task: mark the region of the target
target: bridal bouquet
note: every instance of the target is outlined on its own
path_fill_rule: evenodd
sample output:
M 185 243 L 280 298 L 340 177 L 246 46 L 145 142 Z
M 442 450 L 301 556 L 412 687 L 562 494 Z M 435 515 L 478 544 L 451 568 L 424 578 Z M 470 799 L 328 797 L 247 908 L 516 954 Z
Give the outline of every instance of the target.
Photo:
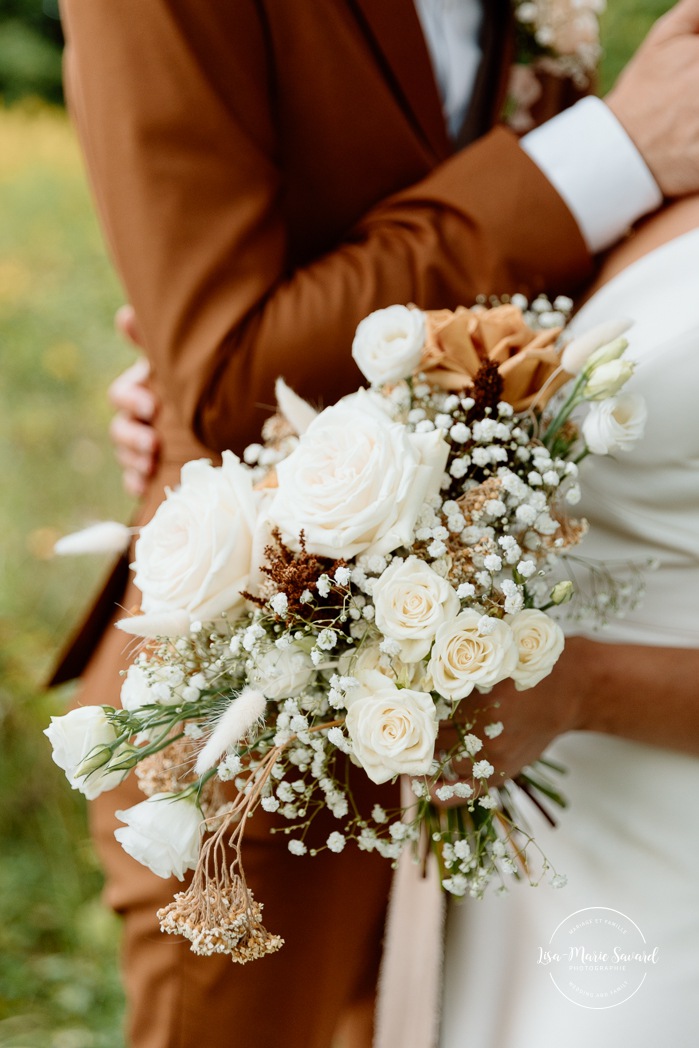
M 431 312 L 396 305 L 372 314 L 358 326 L 352 355 L 371 384 L 318 413 L 279 381 L 279 410 L 241 460 L 227 451 L 219 467 L 201 459 L 184 465 L 180 483 L 140 532 L 133 561 L 142 607 L 118 625 L 143 641 L 122 685 L 122 709 L 86 706 L 54 719 L 46 732 L 72 786 L 93 798 L 134 770 L 146 800 L 117 815 L 125 825 L 115 832 L 125 850 L 163 877 L 196 869 L 191 885 L 159 913 L 162 930 L 185 935 L 197 953 L 227 952 L 240 963 L 279 949 L 282 940 L 262 925 L 261 908 L 246 884 L 243 861 L 246 821 L 259 808 L 274 815 L 292 853 L 341 852 L 351 842 L 395 862 L 405 847 L 434 849 L 446 891 L 480 896 L 491 879 L 527 870 L 526 851 L 532 840 L 518 816 L 516 785 L 490 785 L 494 770 L 472 725 L 492 686 L 510 677 L 518 689 L 531 688 L 551 671 L 564 646 L 563 632 L 550 613 L 571 598 L 573 586 L 561 566 L 587 527 L 568 513 L 579 497 L 578 463 L 586 454 L 626 448 L 642 431 L 645 410 L 639 397 L 619 392 L 634 368 L 624 357 L 623 325 L 610 325 L 563 347 L 560 338 L 568 300 L 526 302 L 516 298 L 498 306 Z M 361 811 L 347 776 L 350 762 L 378 786 L 400 777 L 411 786 L 410 805 L 398 806 L 391 791 L 369 811 Z M 523 791 L 557 797 L 543 763 L 517 779 Z M 323 810 L 337 825 L 319 844 L 313 834 L 314 817 Z M 438 735 L 444 721 L 455 725 L 455 741 L 444 749 Z M 581 430 L 571 416 L 583 401 L 590 406 Z M 494 716 L 482 732 L 488 740 L 504 730 Z M 432 804 L 433 795 L 462 802 L 444 811 Z

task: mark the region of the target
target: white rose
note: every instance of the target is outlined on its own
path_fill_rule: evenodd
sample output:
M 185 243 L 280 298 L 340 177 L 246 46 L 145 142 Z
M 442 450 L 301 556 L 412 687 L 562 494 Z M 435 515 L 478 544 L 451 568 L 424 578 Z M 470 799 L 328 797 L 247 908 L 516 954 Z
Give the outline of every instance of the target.
M 223 612 L 241 612 L 246 604 L 240 592 L 247 589 L 251 570 L 252 545 L 257 521 L 257 502 L 250 473 L 231 452 L 224 452 L 222 467 L 213 467 L 206 459 L 186 463 L 182 470 L 180 488 L 170 491 L 150 522 L 142 528 L 135 549 L 135 582 L 143 594 L 142 606 L 145 616 L 162 617 L 163 613 L 186 612 L 191 620 L 213 620 Z
M 365 377 L 375 386 L 409 377 L 419 365 L 426 336 L 425 316 L 419 309 L 411 309 L 403 305 L 394 305 L 373 312 L 361 321 L 357 328 L 352 347 L 352 356 Z
M 614 450 L 629 451 L 635 442 L 642 437 L 647 419 L 647 411 L 644 398 L 637 394 L 627 393 L 592 404 L 582 426 L 582 433 L 589 450 L 596 454 L 604 455 Z
M 509 618 L 509 623 L 514 635 L 518 651 L 518 662 L 511 674 L 517 690 L 524 690 L 534 686 L 550 673 L 564 648 L 565 639 L 562 629 L 551 617 L 537 609 L 526 609 Z
M 308 685 L 313 675 L 315 668 L 308 654 L 292 647 L 280 650 L 275 647 L 260 656 L 250 674 L 250 682 L 260 689 L 267 699 L 274 700 L 297 697 Z
M 460 609 L 460 602 L 453 588 L 427 564 L 414 555 L 404 561 L 394 560 L 376 582 L 373 595 L 376 625 L 383 635 L 397 641 L 401 646 L 401 658 L 406 662 L 417 662 L 427 655 L 438 628 L 446 621 L 455 617 Z
M 127 825 L 114 831 L 114 835 L 127 853 L 158 876 L 165 878 L 174 876 L 183 881 L 185 871 L 196 868 L 201 837 L 205 828 L 201 813 L 194 802 L 188 799 L 178 800 L 167 794 L 159 793 L 124 811 L 117 811 L 116 816 Z
M 438 492 L 449 449 L 438 431 L 411 434 L 403 424 L 392 421 L 371 395 L 363 391 L 323 411 L 309 426 L 293 452 L 277 466 L 278 486 L 268 510 L 269 520 L 281 528 L 285 541 L 295 546 L 303 530 L 308 551 L 332 558 L 352 558 L 360 554 L 385 554 L 412 541 L 415 520 L 426 498 Z
M 482 616 L 478 611 L 469 609 L 464 611 L 454 619 L 445 623 L 438 629 L 427 671 L 432 680 L 435 691 L 448 700 L 456 701 L 468 696 L 475 687 L 488 688 L 510 676 L 517 663 L 518 657 L 517 647 L 513 633 L 507 622 L 493 618 L 494 629 L 485 635 L 480 632 L 479 626 Z
M 434 702 L 429 694 L 408 689 L 399 689 L 386 682 L 370 694 L 366 694 L 352 700 L 346 716 L 346 726 L 353 744 L 353 753 L 372 781 L 380 784 L 400 774 L 428 774 L 432 763 L 437 730 L 437 720 Z
M 109 747 L 117 740 L 116 732 L 101 706 L 78 707 L 64 716 L 52 717 L 50 725 L 44 732 L 53 747 L 53 760 L 65 773 L 70 785 L 89 799 L 94 799 L 102 793 L 116 787 L 125 777 L 126 771 L 110 771 L 108 767 L 109 753 L 105 748 L 100 754 L 100 748 Z M 80 775 L 78 771 L 90 755 L 95 759 L 91 763 L 94 769 L 86 777 L 84 768 Z

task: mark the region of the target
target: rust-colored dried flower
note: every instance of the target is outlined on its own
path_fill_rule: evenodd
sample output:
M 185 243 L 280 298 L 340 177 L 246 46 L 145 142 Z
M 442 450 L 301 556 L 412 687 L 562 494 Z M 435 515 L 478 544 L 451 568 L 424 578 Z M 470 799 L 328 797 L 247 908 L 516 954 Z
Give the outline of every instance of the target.
M 264 587 L 275 593 L 284 593 L 287 598 L 286 623 L 297 616 L 308 618 L 310 605 L 302 598 L 306 592 L 317 593 L 316 585 L 322 574 L 332 578 L 339 567 L 347 567 L 344 559 L 332 560 L 308 552 L 303 531 L 299 538 L 300 551 L 294 551 L 284 542 L 279 529 L 275 528 L 272 533 L 273 543 L 265 548 L 265 563 L 260 570 L 270 580 L 271 586 Z M 324 609 L 336 607 L 341 609 L 344 599 L 344 592 L 332 585 L 329 595 L 324 600 Z M 245 598 L 259 607 L 266 608 L 267 600 L 263 592 L 260 596 L 244 593 Z

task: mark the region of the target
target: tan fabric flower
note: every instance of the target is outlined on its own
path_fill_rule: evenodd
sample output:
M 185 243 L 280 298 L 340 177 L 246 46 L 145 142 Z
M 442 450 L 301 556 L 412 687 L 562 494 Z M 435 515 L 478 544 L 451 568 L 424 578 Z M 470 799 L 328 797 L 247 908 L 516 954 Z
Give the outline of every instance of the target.
M 468 390 L 483 362 L 488 359 L 496 364 L 503 383 L 502 399 L 511 404 L 517 412 L 525 410 L 535 401 L 540 409 L 571 376 L 561 371 L 550 383 L 542 395 L 538 396 L 544 385 L 559 367 L 561 358 L 554 346 L 561 329 L 553 328 L 535 333 L 527 326 L 519 309 L 512 305 L 503 305 L 488 309 L 458 307 L 456 311 L 444 310 L 426 312 L 427 338 L 419 370 L 425 373 L 429 382 L 447 391 Z

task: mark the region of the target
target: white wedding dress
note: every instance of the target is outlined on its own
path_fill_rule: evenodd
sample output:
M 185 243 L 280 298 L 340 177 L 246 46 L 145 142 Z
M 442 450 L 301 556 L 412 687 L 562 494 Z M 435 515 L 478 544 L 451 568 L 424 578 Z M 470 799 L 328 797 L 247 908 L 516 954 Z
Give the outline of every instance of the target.
M 568 885 L 561 889 L 512 882 L 508 896 L 451 904 L 447 923 L 441 1048 L 693 1048 L 699 1044 L 699 758 L 602 734 L 571 733 L 558 739 L 548 754 L 570 770 L 561 783 L 571 807 L 557 815 L 559 826 L 552 831 L 542 818 L 532 820 L 538 842 L 558 871 L 567 873 Z M 649 415 L 645 436 L 630 453 L 588 459 L 582 476 L 583 502 L 578 508 L 591 524 L 580 553 L 598 559 L 658 558 L 659 568 L 648 575 L 646 594 L 640 606 L 593 637 L 601 641 L 699 648 L 699 228 L 670 242 L 632 264 L 594 295 L 575 319 L 574 330 L 581 332 L 609 318 L 634 318 L 627 356 L 639 365 L 627 388 L 645 395 Z M 537 963 L 538 953 L 568 915 L 593 906 L 620 911 L 638 925 L 648 944 L 658 948 L 657 958 L 635 996 L 615 1007 L 593 1008 L 571 1001 L 555 987 L 545 967 Z

